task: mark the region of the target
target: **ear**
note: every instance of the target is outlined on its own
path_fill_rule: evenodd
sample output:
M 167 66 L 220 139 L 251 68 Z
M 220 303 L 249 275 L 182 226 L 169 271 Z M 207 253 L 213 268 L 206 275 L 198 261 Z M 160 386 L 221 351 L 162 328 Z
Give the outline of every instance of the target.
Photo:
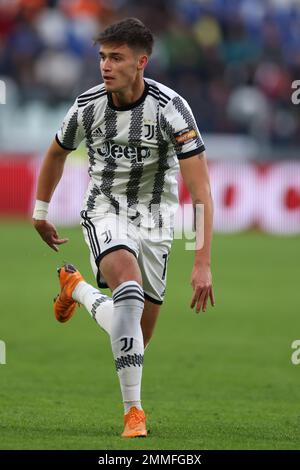
M 137 68 L 139 70 L 143 70 L 146 66 L 148 63 L 149 59 L 147 55 L 142 55 L 140 56 L 139 56 Z

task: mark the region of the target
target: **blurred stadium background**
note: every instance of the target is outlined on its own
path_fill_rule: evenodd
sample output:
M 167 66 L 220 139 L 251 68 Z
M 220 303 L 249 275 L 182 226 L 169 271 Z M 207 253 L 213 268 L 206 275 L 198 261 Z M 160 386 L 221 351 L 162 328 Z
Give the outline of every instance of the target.
M 0 339 L 6 342 L 7 363 L 0 365 L 0 449 L 28 448 L 109 449 L 141 448 L 166 449 L 299 448 L 299 368 L 291 363 L 292 342 L 300 337 L 299 301 L 300 229 L 300 104 L 292 100 L 292 83 L 300 79 L 300 0 L 138 0 L 1 0 L 0 5 L 0 176 L 1 304 Z M 69 326 L 54 323 L 51 301 L 57 290 L 55 267 L 65 260 L 75 263 L 92 283 L 87 250 L 78 227 L 81 199 L 87 183 L 85 151 L 81 146 L 68 160 L 65 174 L 53 200 L 50 216 L 70 242 L 55 255 L 42 243 L 30 224 L 37 172 L 44 153 L 59 126 L 66 111 L 77 95 L 99 82 L 98 52 L 91 40 L 99 30 L 115 20 L 130 16 L 138 17 L 153 30 L 157 43 L 146 75 L 174 88 L 190 102 L 207 147 L 215 206 L 215 233 L 213 255 L 213 270 L 217 302 L 215 310 L 198 317 L 189 311 L 192 253 L 184 251 L 184 242 L 176 239 L 170 262 L 167 295 L 156 334 L 147 356 L 144 378 L 144 405 L 149 414 L 151 433 L 148 441 L 124 443 L 120 438 L 122 409 L 108 341 L 81 309 Z M 180 204 L 190 201 L 186 191 L 179 180 Z

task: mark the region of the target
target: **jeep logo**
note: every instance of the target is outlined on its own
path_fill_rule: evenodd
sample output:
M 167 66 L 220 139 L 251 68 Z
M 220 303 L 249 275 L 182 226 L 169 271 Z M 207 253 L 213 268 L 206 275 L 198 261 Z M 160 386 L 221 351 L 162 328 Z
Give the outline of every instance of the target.
M 124 157 L 131 161 L 142 162 L 146 158 L 150 157 L 150 149 L 146 147 L 142 147 L 124 146 L 116 144 L 112 142 L 104 142 L 97 150 L 98 154 L 105 159 L 111 156 L 115 159 Z

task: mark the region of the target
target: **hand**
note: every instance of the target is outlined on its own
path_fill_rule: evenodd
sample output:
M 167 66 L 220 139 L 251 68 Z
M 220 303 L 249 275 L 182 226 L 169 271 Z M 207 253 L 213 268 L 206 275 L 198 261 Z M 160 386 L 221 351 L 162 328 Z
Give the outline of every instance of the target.
M 191 279 L 191 283 L 194 293 L 190 307 L 194 308 L 196 304 L 196 313 L 199 313 L 201 310 L 205 313 L 206 309 L 208 298 L 210 298 L 211 305 L 214 306 L 215 302 L 212 284 L 212 277 L 210 267 L 201 265 L 199 266 L 194 266 Z
M 35 228 L 38 232 L 43 240 L 48 244 L 50 248 L 57 252 L 59 251 L 58 247 L 55 245 L 60 245 L 65 243 L 68 242 L 68 239 L 59 239 L 59 236 L 54 225 L 53 225 L 46 220 L 39 220 L 33 219 L 33 224 Z

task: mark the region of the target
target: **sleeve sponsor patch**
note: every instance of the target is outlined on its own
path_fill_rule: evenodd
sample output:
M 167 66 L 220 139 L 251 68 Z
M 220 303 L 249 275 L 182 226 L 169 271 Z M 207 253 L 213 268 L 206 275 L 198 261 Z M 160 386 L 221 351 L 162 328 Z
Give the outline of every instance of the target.
M 191 141 L 192 140 L 197 138 L 197 133 L 195 129 L 192 129 L 186 128 L 174 134 L 175 139 L 178 144 L 182 145 Z

